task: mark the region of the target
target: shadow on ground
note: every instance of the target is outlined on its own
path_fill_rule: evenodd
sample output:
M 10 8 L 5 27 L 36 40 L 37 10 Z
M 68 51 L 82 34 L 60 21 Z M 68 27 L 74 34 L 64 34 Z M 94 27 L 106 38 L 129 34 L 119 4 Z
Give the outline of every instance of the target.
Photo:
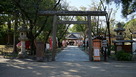
M 30 62 L 17 59 L 11 59 L 13 60 L 8 60 L 4 62 L 0 63 L 0 77 L 102 77 L 100 76 L 107 77 L 135 77 L 136 75 L 135 70 L 136 72 L 136 63 L 132 62 L 100 62 Z

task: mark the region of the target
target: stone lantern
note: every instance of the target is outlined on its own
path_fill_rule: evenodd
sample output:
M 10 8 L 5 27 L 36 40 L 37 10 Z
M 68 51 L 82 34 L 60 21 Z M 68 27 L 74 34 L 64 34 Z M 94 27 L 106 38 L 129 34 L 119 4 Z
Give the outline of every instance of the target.
M 129 53 L 132 53 L 132 44 L 134 42 L 133 40 L 124 40 L 124 35 L 126 34 L 124 33 L 125 29 L 122 27 L 121 23 L 118 23 L 117 26 L 119 27 L 113 30 L 118 34 L 116 35 L 116 40 L 113 40 L 114 46 L 115 46 L 115 54 L 117 51 L 121 51 L 122 50 Z M 125 44 L 126 43 L 126 44 Z M 130 43 L 130 44 L 129 43 Z M 129 45 L 128 45 L 129 44 Z
M 21 51 L 19 53 L 18 57 L 20 58 L 24 58 L 25 56 L 25 50 L 26 52 L 25 47 L 25 41 L 29 40 L 28 39 L 26 35 L 27 35 L 27 31 L 28 31 L 27 27 L 23 24 L 18 30 L 20 33 L 20 37 L 18 38 L 21 42 Z
M 124 40 L 124 33 L 125 29 L 122 27 L 121 23 L 118 23 L 117 26 L 119 27 L 113 30 L 117 33 L 116 37 L 116 40 Z

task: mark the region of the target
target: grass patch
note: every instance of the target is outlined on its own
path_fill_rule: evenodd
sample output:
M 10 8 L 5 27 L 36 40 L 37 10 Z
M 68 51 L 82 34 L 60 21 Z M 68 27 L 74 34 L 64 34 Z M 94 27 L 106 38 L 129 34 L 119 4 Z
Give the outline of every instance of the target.
M 0 50 L 1 52 L 5 52 L 9 53 L 13 52 L 13 48 L 12 45 L 0 45 Z
M 13 54 L 12 51 L 13 53 L 13 46 L 11 45 L 0 45 L 0 54 L 3 55 L 4 58 L 12 58 L 17 56 L 17 54 Z

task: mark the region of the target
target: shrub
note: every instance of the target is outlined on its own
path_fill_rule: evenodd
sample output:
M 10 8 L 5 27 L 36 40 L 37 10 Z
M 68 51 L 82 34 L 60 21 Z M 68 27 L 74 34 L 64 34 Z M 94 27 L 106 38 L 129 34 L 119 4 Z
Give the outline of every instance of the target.
M 132 59 L 132 55 L 133 54 L 127 53 L 122 50 L 123 51 L 118 51 L 116 54 L 116 56 L 117 60 L 122 61 L 131 61 Z
M 116 46 L 112 45 L 111 46 L 110 50 L 115 50 L 114 47 Z

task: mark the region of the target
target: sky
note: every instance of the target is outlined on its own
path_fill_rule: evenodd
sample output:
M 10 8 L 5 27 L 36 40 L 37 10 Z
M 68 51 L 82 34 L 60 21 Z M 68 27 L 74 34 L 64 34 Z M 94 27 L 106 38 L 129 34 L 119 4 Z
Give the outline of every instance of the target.
M 98 3 L 99 3 L 100 0 L 67 0 L 65 1 L 69 3 L 69 6 L 72 6 L 74 8 L 75 7 L 79 9 L 81 9 L 79 8 L 83 6 L 89 8 L 89 6 L 91 6 L 93 2 Z M 121 10 L 122 9 L 121 6 L 120 6 L 115 15 L 115 19 L 118 23 L 119 21 L 122 22 L 127 22 L 127 20 L 126 19 L 122 17 Z M 111 8 L 113 8 L 113 10 L 116 10 L 117 6 L 112 4 L 113 5 L 108 6 Z

